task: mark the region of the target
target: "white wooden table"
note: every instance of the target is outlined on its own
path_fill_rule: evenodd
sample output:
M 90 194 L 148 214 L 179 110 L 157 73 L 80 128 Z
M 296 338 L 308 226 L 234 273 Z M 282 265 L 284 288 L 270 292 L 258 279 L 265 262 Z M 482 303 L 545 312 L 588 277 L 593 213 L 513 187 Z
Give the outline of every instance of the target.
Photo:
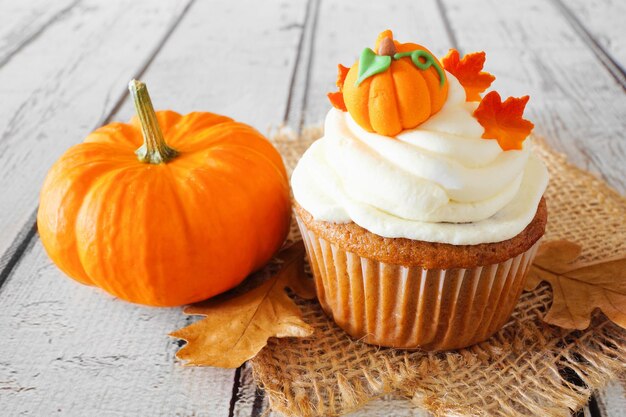
M 452 46 L 464 51 L 487 50 L 487 70 L 497 75 L 494 87 L 507 96 L 532 95 L 528 110 L 539 134 L 578 165 L 597 174 L 622 193 L 626 192 L 626 2 L 622 0 L 529 0 L 522 2 L 487 0 L 397 0 L 366 3 L 362 0 L 176 1 L 132 0 L 0 0 L 0 307 L 0 416 L 258 416 L 268 407 L 262 393 L 255 389 L 248 366 L 235 370 L 182 367 L 173 356 L 179 345 L 166 334 L 190 322 L 178 309 L 145 308 L 125 303 L 65 278 L 47 258 L 36 235 L 35 218 L 39 189 L 50 165 L 71 145 L 80 142 L 89 131 L 111 120 L 128 120 L 133 110 L 125 88 L 131 77 L 147 81 L 156 107 L 186 111 L 205 110 L 223 113 L 266 131 L 269 126 L 283 123 L 296 129 L 321 120 L 329 107 L 325 93 L 334 90 L 336 63 L 351 64 L 362 48 L 371 45 L 379 31 L 391 27 L 400 40 L 419 41 L 441 56 Z M 626 416 L 626 398 L 617 382 L 595 396 L 581 415 Z M 397 398 L 374 401 L 359 416 L 424 416 Z

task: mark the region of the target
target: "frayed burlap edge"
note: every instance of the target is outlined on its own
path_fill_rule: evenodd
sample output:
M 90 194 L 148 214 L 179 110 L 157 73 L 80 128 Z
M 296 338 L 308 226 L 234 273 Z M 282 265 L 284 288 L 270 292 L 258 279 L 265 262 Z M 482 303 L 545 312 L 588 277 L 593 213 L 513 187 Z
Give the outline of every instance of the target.
M 388 393 L 401 395 L 437 416 L 449 415 L 470 416 L 562 416 L 585 405 L 593 390 L 602 388 L 612 379 L 624 375 L 626 358 L 626 331 L 597 313 L 590 327 L 582 331 L 570 331 L 545 324 L 542 320 L 551 302 L 551 287 L 543 285 L 534 291 L 524 293 L 510 321 L 488 341 L 462 350 L 440 353 L 377 348 L 351 339 L 326 316 L 316 302 L 298 300 L 306 322 L 315 327 L 315 335 L 306 339 L 274 339 L 251 361 L 256 381 L 267 391 L 271 408 L 288 416 L 334 416 L 356 410 L 372 399 Z M 551 184 L 546 194 L 549 206 L 549 221 L 546 239 L 569 239 L 583 244 L 583 260 L 589 261 L 626 254 L 626 200 L 595 177 L 569 164 L 541 140 L 535 138 L 535 151 L 545 162 L 551 173 Z M 290 172 L 301 155 L 321 133 L 321 128 L 310 128 L 300 136 L 283 130 L 274 135 L 273 142 L 281 152 Z M 294 226 L 291 239 L 300 239 Z

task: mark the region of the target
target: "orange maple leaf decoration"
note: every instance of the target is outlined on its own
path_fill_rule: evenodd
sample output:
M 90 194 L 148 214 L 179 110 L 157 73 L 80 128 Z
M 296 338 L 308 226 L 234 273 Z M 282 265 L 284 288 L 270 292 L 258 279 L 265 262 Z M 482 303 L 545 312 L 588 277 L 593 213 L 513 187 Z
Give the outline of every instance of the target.
M 340 64 L 338 66 L 338 74 L 336 84 L 339 89 L 339 92 L 332 92 L 327 94 L 332 106 L 342 111 L 347 111 L 344 100 L 342 91 L 344 82 L 350 68 L 344 66 Z
M 496 139 L 503 150 L 518 150 L 522 149 L 522 143 L 528 136 L 534 127 L 534 123 L 522 118 L 526 104 L 529 100 L 529 96 L 524 96 L 520 98 L 509 97 L 503 103 L 500 96 L 497 92 L 493 91 L 487 94 L 482 100 L 474 112 L 473 115 L 485 130 L 481 138 L 488 139 Z
M 480 101 L 482 92 L 489 88 L 495 78 L 492 74 L 482 71 L 485 60 L 485 53 L 484 51 L 467 54 L 461 59 L 459 53 L 456 49 L 450 49 L 448 53 L 441 61 L 445 69 L 456 77 L 466 92 L 466 101 Z

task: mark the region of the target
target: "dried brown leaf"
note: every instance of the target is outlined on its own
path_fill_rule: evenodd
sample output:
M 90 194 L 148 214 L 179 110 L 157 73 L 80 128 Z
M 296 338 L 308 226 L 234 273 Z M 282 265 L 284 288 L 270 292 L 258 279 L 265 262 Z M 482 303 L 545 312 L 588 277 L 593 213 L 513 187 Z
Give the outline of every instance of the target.
M 601 309 L 608 318 L 620 326 L 626 329 L 626 257 L 611 259 L 590 263 L 575 262 L 581 253 L 581 248 L 578 244 L 563 240 L 546 242 L 540 248 L 526 283 L 525 290 L 532 290 L 542 281 L 547 281 L 553 288 L 553 301 L 550 309 L 544 318 L 544 322 L 568 329 L 584 329 L 589 326 L 592 313 L 595 308 Z
M 279 253 L 277 258 L 282 262 L 279 271 L 257 287 L 228 299 L 208 300 L 188 307 L 183 311 L 188 314 L 206 316 L 205 318 L 186 327 L 173 332 L 170 336 L 186 340 L 187 344 L 177 352 L 177 358 L 187 361 L 187 365 L 210 366 L 226 368 L 237 368 L 247 360 L 255 356 L 266 344 L 269 337 L 307 337 L 313 333 L 313 328 L 303 321 L 300 310 L 285 292 L 285 288 L 290 288 L 301 298 L 312 298 L 315 294 L 311 284 L 304 276 L 304 246 L 300 241 Z

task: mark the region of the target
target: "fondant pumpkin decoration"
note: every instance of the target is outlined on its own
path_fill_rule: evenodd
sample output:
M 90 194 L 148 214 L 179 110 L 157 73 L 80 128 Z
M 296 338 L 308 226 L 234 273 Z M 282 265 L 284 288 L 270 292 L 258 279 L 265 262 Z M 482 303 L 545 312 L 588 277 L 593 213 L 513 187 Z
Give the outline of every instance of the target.
M 133 80 L 129 87 L 134 98 L 138 116 L 128 124 L 114 123 L 101 127 L 86 137 L 85 142 L 69 149 L 52 167 L 43 186 L 37 220 L 41 241 L 53 262 L 69 276 L 82 283 L 97 286 L 124 300 L 153 306 L 175 306 L 203 300 L 236 286 L 251 272 L 263 266 L 281 246 L 288 232 L 291 213 L 287 175 L 279 154 L 261 134 L 251 127 L 216 114 L 199 112 L 182 115 L 172 111 L 154 112 L 145 84 Z
M 446 75 L 441 64 L 434 55 L 423 46 L 412 43 L 401 44 L 394 40 L 392 32 L 388 30 L 380 33 L 374 51 L 368 48 L 364 49 L 358 61 L 348 70 L 340 65 L 338 82 L 339 92 L 329 94 L 329 99 L 334 106 L 349 113 L 358 124 L 366 130 L 388 136 L 394 136 L 404 130 L 416 127 L 441 109 L 447 98 L 448 86 Z

